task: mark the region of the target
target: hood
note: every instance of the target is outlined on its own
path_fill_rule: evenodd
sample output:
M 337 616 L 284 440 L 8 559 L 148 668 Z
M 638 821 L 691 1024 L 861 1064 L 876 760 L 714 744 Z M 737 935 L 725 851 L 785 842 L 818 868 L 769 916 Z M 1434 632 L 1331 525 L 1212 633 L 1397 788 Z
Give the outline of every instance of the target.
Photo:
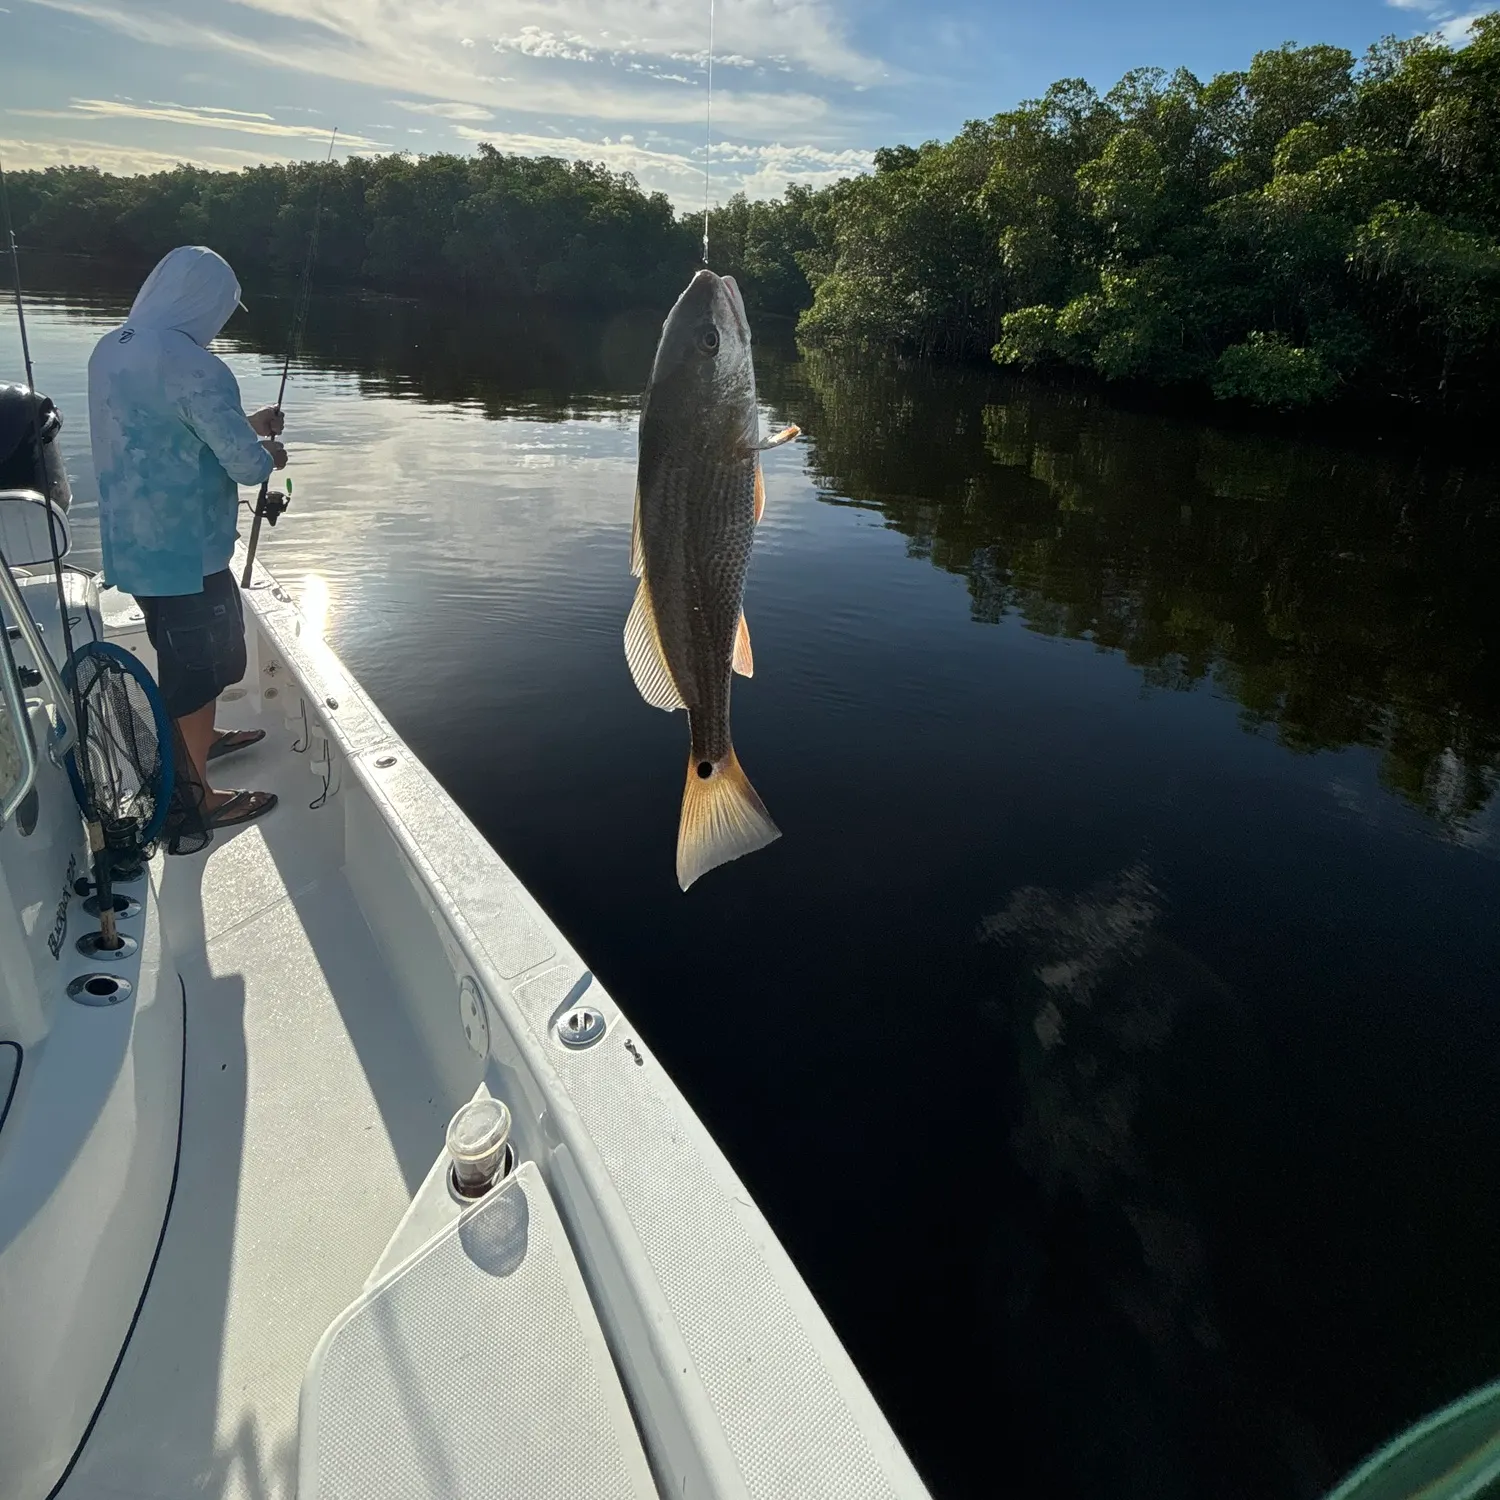
M 181 331 L 201 346 L 205 346 L 219 333 L 240 302 L 240 286 L 229 264 L 214 251 L 204 246 L 183 246 L 170 251 L 155 267 L 141 287 L 130 310 L 127 323 Z

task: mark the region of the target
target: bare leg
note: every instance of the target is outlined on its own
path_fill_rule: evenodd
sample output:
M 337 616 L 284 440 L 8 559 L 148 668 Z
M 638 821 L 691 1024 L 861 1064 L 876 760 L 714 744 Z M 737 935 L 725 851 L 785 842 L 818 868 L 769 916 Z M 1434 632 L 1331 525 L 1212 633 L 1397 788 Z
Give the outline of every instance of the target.
M 213 789 L 209 786 L 206 769 L 208 752 L 215 738 L 214 722 L 217 700 L 212 700 L 201 708 L 175 721 L 180 738 L 189 759 L 193 783 L 202 790 L 202 809 L 205 814 L 214 812 L 226 799 L 228 794 Z

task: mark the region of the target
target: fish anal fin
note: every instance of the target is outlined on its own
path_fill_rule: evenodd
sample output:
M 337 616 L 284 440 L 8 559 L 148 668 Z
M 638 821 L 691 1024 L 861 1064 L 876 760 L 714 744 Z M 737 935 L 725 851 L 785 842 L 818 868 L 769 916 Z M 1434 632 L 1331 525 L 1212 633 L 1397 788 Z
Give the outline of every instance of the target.
M 759 849 L 772 842 L 781 835 L 745 775 L 732 748 L 719 763 L 689 761 L 680 822 L 676 871 L 683 891 L 711 869 Z M 699 775 L 706 766 L 708 775 Z
M 644 549 L 641 528 L 641 505 L 639 485 L 636 486 L 631 548 L 631 571 L 633 576 L 642 577 L 644 573 Z
M 625 654 L 636 686 L 647 703 L 667 711 L 685 707 L 686 703 L 676 685 L 663 652 L 647 585 L 644 578 L 638 588 L 624 631 Z
M 750 636 L 743 610 L 740 615 L 736 633 L 732 662 L 733 671 L 747 678 L 753 677 L 754 667 Z

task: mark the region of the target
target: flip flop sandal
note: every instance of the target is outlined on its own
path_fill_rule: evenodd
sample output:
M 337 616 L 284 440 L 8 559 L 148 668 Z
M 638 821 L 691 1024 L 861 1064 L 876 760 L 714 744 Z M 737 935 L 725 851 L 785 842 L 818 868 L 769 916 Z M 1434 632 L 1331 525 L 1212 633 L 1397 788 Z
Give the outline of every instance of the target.
M 230 798 L 204 820 L 205 828 L 212 829 L 231 827 L 254 820 L 273 809 L 279 800 L 275 793 L 241 790 L 233 793 Z
M 218 736 L 207 752 L 206 760 L 210 761 L 249 747 L 263 740 L 267 731 L 263 729 L 228 731 Z

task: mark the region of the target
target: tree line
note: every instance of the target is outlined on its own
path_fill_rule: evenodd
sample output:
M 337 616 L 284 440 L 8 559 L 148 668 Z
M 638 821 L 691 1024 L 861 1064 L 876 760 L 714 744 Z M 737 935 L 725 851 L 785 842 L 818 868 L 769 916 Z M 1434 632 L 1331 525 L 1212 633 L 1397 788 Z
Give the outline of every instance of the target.
M 299 275 L 315 218 L 318 226 L 317 282 L 398 292 L 450 292 L 473 304 L 553 299 L 592 309 L 609 309 L 675 297 L 694 242 L 664 194 L 645 194 L 631 176 L 588 162 L 508 155 L 482 143 L 475 155 L 351 157 L 342 162 L 264 165 L 230 173 L 187 166 L 147 175 L 121 177 L 78 165 L 8 174 L 17 237 L 27 249 L 97 256 L 146 268 L 175 244 L 206 243 L 226 257 L 243 282 Z
M 927 358 L 990 358 L 1010 368 L 1077 368 L 1111 380 L 1210 390 L 1217 397 L 1282 408 L 1359 397 L 1447 409 L 1479 405 L 1500 383 L 1500 11 L 1475 21 L 1468 45 L 1385 38 L 1359 59 L 1341 47 L 1285 45 L 1204 83 L 1186 70 L 1134 69 L 1103 95 L 1079 79 L 1056 82 L 1042 98 L 966 126 L 951 141 L 881 149 L 870 174 L 753 203 L 739 194 L 710 215 L 714 267 L 738 275 L 752 314 L 793 316 L 807 345 L 884 348 Z M 11 189 L 21 239 L 28 246 L 146 262 L 186 239 L 215 245 L 245 276 L 296 274 L 321 191 L 320 279 L 396 291 L 443 290 L 482 300 L 548 299 L 591 310 L 667 303 L 698 261 L 700 220 L 600 164 L 511 156 L 483 144 L 474 157 L 398 155 L 220 173 L 193 168 L 129 178 L 74 166 L 14 175 Z

